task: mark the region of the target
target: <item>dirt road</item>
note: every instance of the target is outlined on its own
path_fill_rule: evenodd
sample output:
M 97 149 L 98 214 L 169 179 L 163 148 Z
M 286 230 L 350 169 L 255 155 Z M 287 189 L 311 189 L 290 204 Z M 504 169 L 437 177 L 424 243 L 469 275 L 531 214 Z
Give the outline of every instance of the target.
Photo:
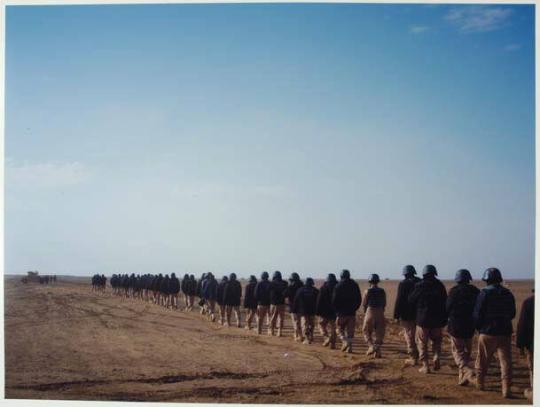
M 457 386 L 457 372 L 449 352 L 449 341 L 445 339 L 442 371 L 425 376 L 412 367 L 403 368 L 404 348 L 397 324 L 389 324 L 382 359 L 369 359 L 365 354 L 366 349 L 358 329 L 353 354 L 323 348 L 318 334 L 313 345 L 304 345 L 293 342 L 290 322 L 286 324 L 285 338 L 271 337 L 211 323 L 197 313 L 167 310 L 152 304 L 114 297 L 110 294 L 100 295 L 91 292 L 88 280 L 61 281 L 56 285 L 42 286 L 34 284 L 25 285 L 13 278 L 5 278 L 5 336 L 6 398 L 103 400 L 262 403 L 406 403 L 483 404 L 506 403 L 526 404 L 522 394 L 529 380 L 524 360 L 515 353 L 514 388 L 517 397 L 512 400 L 501 399 L 499 389 L 498 368 L 492 367 L 485 392 Z

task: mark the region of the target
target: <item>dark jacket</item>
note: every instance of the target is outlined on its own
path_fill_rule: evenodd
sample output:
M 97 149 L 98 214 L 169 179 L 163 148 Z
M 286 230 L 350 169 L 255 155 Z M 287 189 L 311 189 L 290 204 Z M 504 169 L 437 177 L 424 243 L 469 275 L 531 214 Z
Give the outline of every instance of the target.
M 187 295 L 189 294 L 188 292 L 190 281 L 190 279 L 185 277 L 184 277 L 181 282 L 181 290 L 183 294 Z
M 337 282 L 330 282 L 326 281 L 320 289 L 319 294 L 317 298 L 316 309 L 316 315 L 320 316 L 327 319 L 334 320 L 336 319 L 336 314 L 334 309 L 332 305 L 332 294 Z
M 206 279 L 202 287 L 202 298 L 203 298 L 207 300 L 216 300 L 217 298 L 217 288 L 218 284 L 216 280 L 214 278 L 210 279 Z
M 368 288 L 365 293 L 364 304 L 364 312 L 366 312 L 368 307 L 375 308 L 380 308 L 384 309 L 386 306 L 386 295 L 385 290 L 377 286 Z
M 224 304 L 228 306 L 239 306 L 241 302 L 242 288 L 240 282 L 235 279 L 233 280 L 229 280 L 225 287 L 224 294 Z
M 449 292 L 446 304 L 446 308 L 448 316 L 448 333 L 454 337 L 459 338 L 472 338 L 474 335 L 475 327 L 473 317 L 473 313 L 477 297 L 480 291 L 478 288 L 473 285 L 462 283 L 452 287 Z
M 255 297 L 255 288 L 258 282 L 254 281 L 248 283 L 245 288 L 244 299 L 243 304 L 244 308 L 249 309 L 256 309 L 257 307 L 257 301 Z
M 361 293 L 358 284 L 350 278 L 344 278 L 337 284 L 333 291 L 332 304 L 336 312 L 336 316 L 355 316 L 356 312 L 360 306 L 361 302 Z
M 217 304 L 222 305 L 224 305 L 224 297 L 225 287 L 228 282 L 228 280 L 223 280 L 218 283 L 217 290 L 216 300 Z
M 193 296 L 197 295 L 197 282 L 195 279 L 191 279 L 191 277 L 186 284 L 187 291 L 187 295 Z
M 255 288 L 255 298 L 257 302 L 258 306 L 259 305 L 267 306 L 270 305 L 270 285 L 271 283 L 267 280 L 262 280 L 257 283 L 257 284 Z
M 285 292 L 285 296 L 287 300 L 288 304 L 289 312 L 293 313 L 297 313 L 294 307 L 294 301 L 296 293 L 297 292 L 299 288 L 303 287 L 303 282 L 299 280 L 295 281 L 291 281 L 287 288 Z
M 416 307 L 416 325 L 425 328 L 443 328 L 447 323 L 446 305 L 447 295 L 446 289 L 441 281 L 434 277 L 426 277 L 421 281 L 417 283 L 408 298 L 410 303 Z
M 270 303 L 274 305 L 280 305 L 285 304 L 285 298 L 286 290 L 288 286 L 287 282 L 280 278 L 281 279 L 273 279 L 270 285 Z
M 169 286 L 170 280 L 168 276 L 166 276 L 166 277 L 162 279 L 159 289 L 161 293 L 166 295 L 170 294 L 170 288 Z
M 169 290 L 171 294 L 178 294 L 180 290 L 180 282 L 178 278 L 176 277 L 171 277 L 169 281 Z
M 516 312 L 515 301 L 513 294 L 506 288 L 499 284 L 492 284 L 482 289 L 477 298 L 473 315 L 476 328 L 480 334 L 499 336 L 511 336 L 513 331 L 512 320 L 515 316 Z
M 416 284 L 422 280 L 417 277 L 413 276 L 413 277 L 406 278 L 399 283 L 397 293 L 394 310 L 394 319 L 399 320 L 410 321 L 414 321 L 416 318 L 416 308 L 413 304 L 409 303 L 408 298 L 411 292 L 413 291 Z
M 523 302 L 517 327 L 516 346 L 521 349 L 525 348 L 532 352 L 533 352 L 534 348 L 534 295 L 528 298 Z
M 201 298 L 203 297 L 202 294 L 202 287 L 204 281 L 206 281 L 202 278 L 200 279 L 198 279 L 196 285 L 196 295 Z
M 294 307 L 297 314 L 307 316 L 311 316 L 316 314 L 316 307 L 319 290 L 314 287 L 304 286 L 299 289 L 296 293 L 294 301 Z

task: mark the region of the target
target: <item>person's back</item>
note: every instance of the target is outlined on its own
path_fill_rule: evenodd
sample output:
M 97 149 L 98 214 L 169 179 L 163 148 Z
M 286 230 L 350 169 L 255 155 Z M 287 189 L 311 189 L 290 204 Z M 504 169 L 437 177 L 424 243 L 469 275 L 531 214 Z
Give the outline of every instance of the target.
M 448 325 L 448 333 L 453 336 L 459 338 L 471 338 L 474 334 L 475 329 L 473 317 L 473 313 L 477 297 L 480 291 L 477 287 L 471 284 L 457 284 L 449 290 L 447 301 Z
M 217 294 L 216 301 L 218 305 L 224 305 L 224 297 L 225 287 L 228 281 L 228 277 L 224 276 L 217 286 Z
M 180 291 L 180 282 L 179 280 L 174 273 L 171 275 L 170 282 L 170 290 L 171 294 L 178 294 Z
M 378 286 L 381 278 L 376 274 L 371 274 L 368 280 L 370 286 L 364 293 L 362 306 L 365 314 L 363 326 L 364 337 L 368 346 L 367 355 L 373 355 L 377 358 L 383 357 L 381 349 L 384 339 L 386 323 L 384 313 L 386 305 L 386 295 L 385 290 Z M 373 333 L 375 337 L 373 340 Z
M 240 305 L 241 300 L 242 290 L 241 283 L 235 278 L 229 280 L 224 289 L 224 301 L 225 305 L 230 306 L 236 307 Z
M 263 279 L 257 283 L 255 290 L 255 297 L 257 301 L 258 305 L 269 306 L 270 304 L 270 283 L 267 279 Z
M 361 303 L 361 293 L 358 284 L 353 280 L 349 278 L 342 278 L 340 282 L 335 286 L 333 294 L 333 299 L 332 303 L 336 312 L 336 316 L 354 316 Z
M 325 281 L 322 287 L 320 288 L 316 306 L 316 315 L 326 319 L 335 320 L 336 316 L 336 313 L 332 304 L 332 297 L 334 289 L 338 281 L 332 280 L 330 281 Z
M 244 297 L 244 302 L 243 304 L 244 308 L 249 309 L 256 309 L 257 305 L 257 302 L 255 296 L 255 288 L 257 284 L 257 280 L 256 280 L 255 276 L 251 276 L 249 281 L 247 285 L 245 286 Z
M 409 294 L 414 290 L 415 285 L 422 280 L 411 273 L 411 275 L 409 275 L 399 283 L 396 298 L 394 309 L 394 319 L 398 320 L 409 321 L 415 321 L 416 315 L 416 308 L 413 304 L 409 303 L 408 298 Z
M 273 305 L 281 305 L 285 304 L 285 298 L 286 290 L 289 284 L 280 277 L 278 278 L 273 278 L 270 284 L 270 303 Z
M 295 298 L 295 308 L 300 316 L 314 316 L 316 313 L 316 307 L 319 290 L 312 286 L 307 286 L 307 285 L 300 288 L 297 292 Z
M 484 390 L 485 378 L 494 353 L 498 354 L 501 372 L 502 392 L 503 397 L 507 398 L 511 397 L 512 361 L 511 337 L 513 332 L 512 321 L 516 313 L 515 300 L 513 294 L 506 288 L 501 285 L 503 280 L 501 272 L 496 268 L 489 268 L 484 273 L 482 280 L 486 282 L 486 287 L 481 290 L 477 298 L 473 315 L 476 327 L 479 332 L 478 341 L 478 350 L 476 363 L 477 371 L 477 378 L 476 382 L 478 390 Z

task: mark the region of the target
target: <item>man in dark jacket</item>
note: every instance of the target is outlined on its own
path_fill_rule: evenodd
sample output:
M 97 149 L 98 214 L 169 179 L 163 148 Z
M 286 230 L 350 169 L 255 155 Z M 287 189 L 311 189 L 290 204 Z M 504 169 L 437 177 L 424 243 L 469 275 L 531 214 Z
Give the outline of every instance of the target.
M 363 332 L 368 348 L 366 355 L 372 355 L 376 358 L 382 358 L 381 349 L 384 340 L 386 325 L 386 320 L 384 315 L 386 304 L 386 294 L 383 288 L 379 287 L 380 279 L 379 274 L 371 274 L 368 280 L 370 286 L 364 293 L 362 303 L 362 307 L 364 310 L 364 315 Z
M 215 316 L 215 307 L 217 296 L 217 288 L 218 284 L 212 273 L 208 272 L 206 280 L 203 283 L 202 290 L 202 294 L 205 301 L 206 312 L 212 322 L 215 322 L 216 317 Z
M 314 323 L 314 319 L 316 312 L 317 299 L 319 291 L 314 286 L 314 280 L 311 278 L 307 278 L 305 286 L 297 290 L 294 301 L 294 306 L 298 314 L 301 318 L 302 330 L 302 334 L 304 338 L 303 344 L 311 344 L 313 340 Z
M 404 278 L 399 284 L 394 309 L 394 319 L 400 322 L 403 329 L 403 335 L 406 341 L 407 351 L 409 358 L 405 361 L 405 365 L 416 366 L 418 362 L 418 350 L 415 338 L 416 332 L 416 307 L 408 301 L 409 294 L 413 291 L 416 284 L 421 281 L 416 275 L 416 269 L 411 265 L 406 265 L 401 272 Z
M 247 311 L 246 323 L 245 330 L 251 330 L 251 324 L 256 315 L 257 306 L 257 302 L 255 296 L 255 288 L 257 284 L 257 280 L 255 276 L 251 275 L 249 279 L 248 283 L 245 288 L 243 304 L 244 307 Z
M 286 290 L 285 295 L 288 305 L 293 327 L 294 337 L 295 341 L 302 341 L 301 324 L 300 317 L 298 316 L 296 311 L 294 308 L 294 301 L 297 290 L 303 286 L 303 283 L 300 279 L 299 274 L 294 271 L 289 279 L 289 284 Z
M 189 275 L 187 274 L 185 274 L 181 282 L 181 291 L 184 297 L 184 301 L 186 309 L 189 308 L 188 297 L 188 287 L 190 282 Z
M 440 370 L 440 359 L 442 340 L 442 329 L 447 323 L 446 305 L 447 293 L 443 284 L 436 277 L 437 271 L 434 265 L 426 265 L 423 270 L 423 280 L 415 285 L 414 289 L 408 298 L 410 303 L 416 307 L 416 340 L 418 345 L 419 355 L 422 366 L 419 370 L 422 373 L 430 373 L 428 348 L 429 342 L 431 339 L 434 356 L 434 370 Z
M 230 273 L 229 280 L 225 287 L 224 294 L 224 303 L 226 307 L 226 325 L 229 326 L 231 325 L 231 316 L 233 309 L 235 313 L 237 327 L 241 327 L 240 315 L 240 311 L 239 307 L 241 302 L 242 288 L 240 282 L 238 281 L 235 273 Z
M 323 346 L 328 346 L 332 349 L 336 349 L 336 314 L 332 304 L 332 297 L 334 288 L 337 284 L 337 280 L 335 274 L 329 273 L 326 280 L 320 289 L 316 306 L 316 313 L 319 317 L 319 329 L 324 339 Z
M 219 322 L 222 326 L 223 325 L 225 324 L 226 314 L 224 298 L 225 287 L 228 282 L 228 278 L 227 276 L 223 276 L 217 287 L 217 292 L 216 301 L 218 305 L 219 311 Z
M 475 286 L 470 284 L 472 277 L 469 271 L 465 269 L 457 270 L 455 278 L 457 285 L 451 288 L 447 299 L 446 306 L 448 317 L 448 330 L 451 340 L 452 352 L 455 362 L 458 367 L 458 385 L 467 385 L 471 380 L 473 376 L 473 370 L 469 367 L 472 347 L 472 339 L 474 335 L 475 327 L 473 317 L 474 308 L 479 291 Z
M 281 337 L 284 324 L 285 308 L 285 298 L 286 290 L 288 286 L 287 282 L 283 280 L 280 271 L 275 271 L 270 286 L 270 317 L 271 315 L 269 334 L 274 335 L 276 324 L 279 317 L 278 333 L 278 337 Z
M 340 337 L 342 341 L 341 351 L 352 353 L 352 345 L 356 323 L 356 313 L 361 304 L 361 293 L 358 284 L 350 278 L 350 272 L 347 270 L 342 270 L 340 277 L 340 281 L 334 288 L 332 300 L 332 304 L 336 312 L 337 318 L 336 322 L 338 327 Z
M 517 327 L 516 341 L 516 345 L 520 350 L 522 354 L 526 351 L 527 362 L 529 370 L 530 388 L 527 388 L 524 392 L 525 397 L 531 402 L 533 398 L 533 382 L 534 338 L 534 294 L 523 301 L 521 309 L 519 320 Z
M 484 273 L 482 280 L 486 282 L 487 286 L 481 290 L 477 298 L 473 315 L 476 327 L 479 333 L 478 342 L 478 351 L 476 363 L 477 375 L 477 386 L 478 390 L 484 390 L 485 377 L 491 360 L 496 351 L 498 355 L 500 364 L 503 397 L 511 398 L 512 363 L 511 344 L 511 338 L 513 330 L 512 321 L 516 314 L 515 299 L 511 292 L 501 285 L 503 279 L 500 271 L 496 268 L 489 268 Z
M 201 277 L 197 282 L 197 287 L 196 294 L 199 298 L 200 313 L 204 315 L 206 312 L 206 308 L 204 302 L 205 302 L 203 296 L 202 292 L 203 290 L 203 284 L 206 284 L 206 273 L 203 273 Z
M 191 274 L 188 281 L 187 286 L 187 311 L 191 311 L 193 309 L 194 305 L 195 297 L 197 294 L 197 281 L 194 276 L 195 275 Z
M 258 334 L 262 334 L 262 327 L 265 316 L 267 319 L 267 324 L 268 326 L 270 299 L 270 288 L 269 275 L 266 271 L 261 274 L 261 279 L 255 288 L 255 298 L 258 304 L 257 311 L 257 330 Z
M 178 305 L 180 288 L 180 282 L 178 278 L 176 277 L 175 273 L 172 273 L 171 276 L 169 286 L 170 290 L 171 302 L 171 308 L 173 307 L 177 309 L 178 309 Z
M 160 305 L 167 307 L 169 306 L 170 298 L 169 296 L 170 292 L 170 286 L 169 288 L 170 279 L 168 274 L 167 273 L 161 282 L 160 286 L 161 300 Z

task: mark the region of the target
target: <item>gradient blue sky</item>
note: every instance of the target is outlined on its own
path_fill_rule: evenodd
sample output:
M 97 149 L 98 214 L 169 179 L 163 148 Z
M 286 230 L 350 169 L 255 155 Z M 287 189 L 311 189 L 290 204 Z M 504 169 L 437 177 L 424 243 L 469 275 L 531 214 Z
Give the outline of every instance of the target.
M 8 274 L 37 269 L 42 272 L 86 275 L 96 272 L 203 272 L 251 274 L 274 269 L 318 277 L 348 267 L 357 279 L 374 272 L 396 279 L 403 264 L 436 264 L 442 277 L 452 277 L 458 268 L 469 268 L 476 279 L 487 266 L 498 266 L 507 277 L 530 278 L 534 272 L 534 6 L 304 4 L 288 5 L 228 5 L 8 6 L 6 17 L 6 170 L 5 269 Z

